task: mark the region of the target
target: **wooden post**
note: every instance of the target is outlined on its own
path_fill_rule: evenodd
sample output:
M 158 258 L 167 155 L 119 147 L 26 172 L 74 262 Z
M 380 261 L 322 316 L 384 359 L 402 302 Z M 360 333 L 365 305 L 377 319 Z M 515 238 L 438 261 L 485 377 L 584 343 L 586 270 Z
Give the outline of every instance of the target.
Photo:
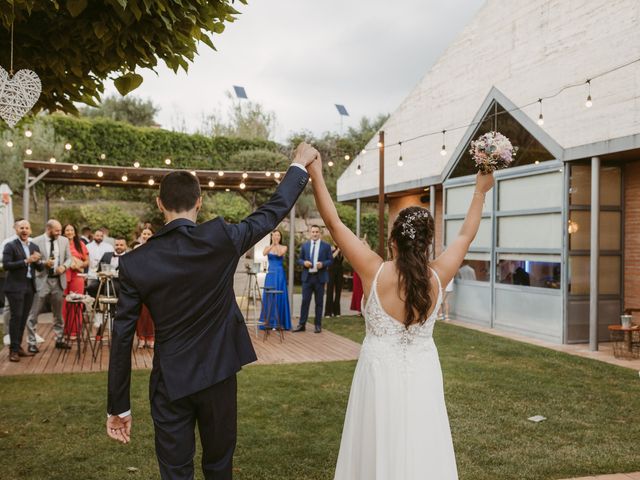
M 384 161 L 384 131 L 379 131 L 379 195 L 378 200 L 379 220 L 378 231 L 379 229 L 378 248 L 378 254 L 384 259 L 386 258 L 385 251 L 385 219 L 384 215 L 385 211 L 384 184 L 385 184 Z

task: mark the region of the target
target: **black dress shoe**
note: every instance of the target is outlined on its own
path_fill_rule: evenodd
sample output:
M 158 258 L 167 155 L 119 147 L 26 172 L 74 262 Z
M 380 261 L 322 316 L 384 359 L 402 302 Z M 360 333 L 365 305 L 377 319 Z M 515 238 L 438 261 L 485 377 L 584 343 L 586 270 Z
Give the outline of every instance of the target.
M 40 352 L 39 348 L 35 345 L 29 345 L 27 350 L 28 350 L 29 354 L 30 353 L 36 354 Z
M 55 348 L 59 349 L 63 349 L 67 350 L 71 349 L 71 346 L 64 341 L 56 341 L 55 346 Z
M 307 329 L 306 328 L 304 324 L 299 324 L 299 325 L 295 327 L 292 331 L 295 332 L 303 332 Z
M 321 333 L 322 329 L 320 326 L 316 326 L 314 330 L 314 333 Z

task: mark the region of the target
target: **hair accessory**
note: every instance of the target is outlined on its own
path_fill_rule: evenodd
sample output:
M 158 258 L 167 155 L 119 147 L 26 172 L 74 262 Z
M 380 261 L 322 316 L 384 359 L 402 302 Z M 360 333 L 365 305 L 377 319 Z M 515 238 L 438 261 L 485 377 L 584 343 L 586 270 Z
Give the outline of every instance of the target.
M 414 227 L 413 222 L 418 219 L 428 219 L 430 215 L 428 211 L 424 210 L 412 213 L 407 216 L 402 223 L 402 230 L 401 234 L 415 240 L 416 228 Z

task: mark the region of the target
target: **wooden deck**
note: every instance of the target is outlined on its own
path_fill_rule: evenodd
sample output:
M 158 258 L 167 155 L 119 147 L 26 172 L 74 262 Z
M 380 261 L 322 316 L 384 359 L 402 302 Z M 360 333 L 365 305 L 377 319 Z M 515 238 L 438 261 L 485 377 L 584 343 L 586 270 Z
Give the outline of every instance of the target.
M 313 328 L 298 333 L 286 332 L 282 344 L 276 331 L 271 333 L 266 341 L 263 340 L 264 332 L 259 332 L 257 339 L 252 328 L 250 333 L 258 358 L 257 364 L 276 364 L 354 360 L 358 358 L 360 345 L 350 340 L 325 330 L 319 334 L 313 333 Z M 95 363 L 92 358 L 91 349 L 88 347 L 78 360 L 75 342 L 71 350 L 61 350 L 55 348 L 54 336 L 51 323 L 39 323 L 38 332 L 46 341 L 39 345 L 40 353 L 33 357 L 23 357 L 20 362 L 10 362 L 8 346 L 0 350 L 0 376 L 36 374 L 99 372 L 108 370 L 109 349 L 105 343 Z M 150 369 L 152 365 L 153 353 L 151 349 L 137 349 L 135 340 L 132 355 L 132 369 Z

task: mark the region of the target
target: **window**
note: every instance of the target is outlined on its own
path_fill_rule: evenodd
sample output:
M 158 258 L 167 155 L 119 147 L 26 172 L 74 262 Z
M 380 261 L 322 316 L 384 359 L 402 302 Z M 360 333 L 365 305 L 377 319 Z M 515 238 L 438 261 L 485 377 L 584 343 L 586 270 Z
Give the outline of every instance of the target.
M 601 206 L 621 206 L 621 190 L 622 186 L 621 177 L 621 168 L 613 166 L 601 166 L 600 177 L 600 200 Z M 591 165 L 571 165 L 570 190 L 570 204 L 588 206 L 591 204 Z
M 504 284 L 537 287 L 541 288 L 560 289 L 561 283 L 561 268 L 560 257 L 555 255 L 541 255 L 501 254 L 498 261 L 496 278 L 498 283 Z
M 621 256 L 601 256 L 599 260 L 599 295 L 620 295 Z M 575 295 L 589 295 L 590 289 L 590 257 L 585 255 L 581 256 L 575 255 L 571 255 L 569 263 L 569 293 Z
M 509 217 L 500 217 L 498 220 L 498 245 L 501 247 L 513 248 L 542 249 L 560 249 L 562 246 L 562 236 L 561 213 L 550 213 L 552 214 L 529 215 Z

